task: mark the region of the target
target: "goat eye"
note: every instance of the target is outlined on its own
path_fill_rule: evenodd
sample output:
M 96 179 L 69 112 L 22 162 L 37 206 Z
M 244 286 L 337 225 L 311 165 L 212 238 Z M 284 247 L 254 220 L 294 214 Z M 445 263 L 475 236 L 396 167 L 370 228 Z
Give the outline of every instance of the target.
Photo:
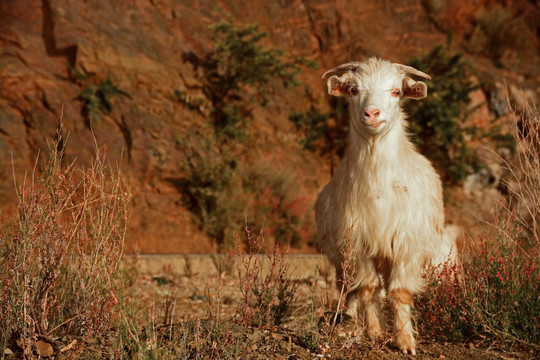
M 351 95 L 358 95 L 359 93 L 359 89 L 356 87 L 351 87 L 349 91 Z
M 401 91 L 398 89 L 394 89 L 391 94 L 393 95 L 391 96 L 398 97 L 401 95 Z

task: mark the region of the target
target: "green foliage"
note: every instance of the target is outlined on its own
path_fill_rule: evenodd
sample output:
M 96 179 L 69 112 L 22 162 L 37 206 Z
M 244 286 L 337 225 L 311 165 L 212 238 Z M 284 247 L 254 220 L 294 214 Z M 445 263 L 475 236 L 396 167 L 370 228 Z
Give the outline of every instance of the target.
M 313 106 L 306 112 L 301 113 L 295 112 L 290 115 L 289 119 L 303 135 L 299 140 L 304 149 L 324 155 L 328 156 L 333 168 L 333 158 L 336 153 L 340 158 L 344 153 L 346 141 L 346 135 L 348 131 L 348 119 L 347 102 L 342 98 L 330 97 L 332 111 L 328 113 L 321 113 L 317 108 Z
M 261 41 L 268 35 L 260 31 L 256 23 L 244 27 L 233 25 L 229 19 L 211 25 L 212 37 L 215 44 L 214 50 L 203 60 L 192 54 L 186 55 L 186 59 L 202 69 L 199 90 L 203 97 L 193 98 L 183 91 L 174 91 L 175 98 L 189 109 L 210 118 L 211 127 L 197 130 L 176 142 L 184 149 L 185 156 L 182 165 L 185 176 L 176 183 L 186 197 L 187 203 L 195 218 L 205 232 L 221 244 L 227 246 L 227 239 L 245 223 L 246 218 L 260 224 L 265 223 L 266 232 L 283 242 L 296 245 L 309 236 L 306 211 L 300 211 L 300 205 L 309 206 L 305 202 L 309 200 L 306 196 L 298 195 L 298 184 L 291 181 L 292 176 L 285 173 L 276 173 L 275 169 L 266 168 L 262 174 L 260 167 L 243 168 L 240 159 L 248 158 L 236 141 L 247 139 L 246 129 L 254 106 L 266 104 L 265 90 L 273 80 L 279 80 L 285 88 L 297 85 L 301 65 L 314 65 L 302 58 L 292 58 L 281 50 L 262 46 Z
M 214 93 L 226 95 L 232 91 L 239 91 L 242 85 L 263 86 L 272 78 L 281 79 L 285 87 L 298 84 L 296 77 L 300 71 L 299 64 L 306 62 L 300 58 L 295 59 L 291 62 L 281 60 L 285 55 L 284 50 L 273 48 L 265 49 L 260 43 L 268 34 L 260 31 L 257 24 L 251 24 L 244 27 L 238 27 L 227 20 L 223 20 L 210 26 L 215 44 L 215 51 L 207 62 L 206 66 L 211 76 L 209 82 L 217 87 Z
M 217 134 L 227 139 L 233 139 L 245 137 L 245 129 L 251 113 L 251 103 L 258 102 L 264 105 L 266 101 L 264 94 L 265 90 L 271 80 L 276 79 L 280 80 L 285 88 L 293 87 L 299 84 L 297 77 L 301 70 L 301 65 L 315 67 L 315 63 L 300 57 L 293 58 L 280 49 L 265 47 L 260 43 L 268 34 L 260 31 L 257 24 L 251 24 L 244 27 L 237 26 L 228 19 L 210 25 L 215 50 L 204 59 L 192 58 L 187 59 L 203 69 L 200 88 L 205 98 L 186 101 L 185 95 L 179 91 L 174 92 L 180 102 L 192 109 L 194 103 L 209 109 L 212 124 Z M 245 90 L 250 87 L 256 95 L 248 95 Z
M 91 83 L 88 74 L 76 67 L 74 67 L 68 63 L 67 65 L 71 81 L 79 85 L 83 88 L 78 97 L 83 103 L 83 114 L 89 119 L 99 119 L 101 112 L 111 113 L 113 107 L 112 97 L 121 97 L 121 96 L 132 99 L 131 95 L 125 90 L 118 88 L 109 77 L 108 77 L 97 86 Z
M 410 121 L 409 127 L 411 134 L 411 138 L 419 147 L 422 153 L 435 163 L 446 186 L 462 182 L 468 174 L 478 166 L 476 158 L 466 143 L 464 134 L 474 132 L 474 127 L 465 127 L 463 123 L 474 109 L 468 110 L 471 101 L 469 95 L 478 88 L 467 77 L 472 71 L 472 66 L 464 59 L 462 54 L 450 54 L 444 47 L 440 46 L 435 48 L 422 58 L 415 58 L 411 60 L 410 65 L 431 75 L 433 80 L 426 81 L 429 89 L 428 97 L 421 101 L 409 101 L 406 106 Z
M 304 135 L 299 141 L 302 146 L 307 150 L 314 151 L 316 142 L 327 135 L 328 131 L 328 120 L 331 114 L 327 113 L 322 113 L 315 107 L 311 106 L 307 112 L 301 113 L 294 112 L 289 116 L 289 120 L 295 125 L 297 129 L 302 131 Z
M 101 112 L 109 113 L 113 110 L 112 97 L 125 97 L 132 99 L 131 95 L 126 91 L 119 88 L 112 81 L 108 76 L 107 78 L 96 87 L 88 83 L 80 93 L 79 96 L 83 103 L 83 111 L 86 116 L 91 119 L 99 119 Z
M 238 232 L 244 226 L 247 219 L 254 223 L 265 224 L 265 231 L 279 242 L 296 245 L 310 239 L 309 210 L 312 198 L 303 193 L 295 178 L 289 172 L 278 173 L 268 165 L 245 167 L 238 159 L 238 151 L 229 143 L 220 143 L 211 129 L 199 129 L 189 133 L 179 143 L 184 150 L 184 159 L 181 165 L 185 174 L 176 184 L 184 194 L 187 206 L 193 214 L 195 220 L 206 233 L 224 247 L 230 246 L 233 234 Z
M 240 226 L 248 200 L 242 189 L 241 164 L 236 160 L 231 147 L 226 145 L 220 145 L 206 128 L 189 134 L 183 139 L 184 159 L 181 165 L 186 175 L 179 181 L 178 185 L 186 197 L 188 207 L 193 214 L 194 218 L 203 230 L 211 237 L 221 242 L 232 235 L 234 230 Z

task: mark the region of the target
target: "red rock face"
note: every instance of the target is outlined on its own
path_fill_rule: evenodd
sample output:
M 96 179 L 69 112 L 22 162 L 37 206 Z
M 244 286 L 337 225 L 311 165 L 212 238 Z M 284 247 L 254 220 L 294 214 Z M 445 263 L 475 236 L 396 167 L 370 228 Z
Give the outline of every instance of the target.
M 333 1 L 144 1 L 16 0 L 0 2 L 0 202 L 6 218 L 15 201 L 11 155 L 16 178 L 21 180 L 25 172 L 31 172 L 39 149 L 43 155 L 47 148 L 47 139 L 55 136 L 62 118 L 64 135 L 69 133 L 65 159 L 77 159 L 82 166 L 94 155 L 94 136 L 98 144 L 107 145 L 110 162 L 121 164 L 132 185 L 133 201 L 128 246 L 148 253 L 185 252 L 210 252 L 216 248 L 193 223 L 189 211 L 182 205 L 181 196 L 169 179 L 179 178 L 181 153 L 174 136 L 184 133 L 191 124 L 204 123 L 203 119 L 174 100 L 173 94 L 176 89 L 192 93 L 200 75 L 184 58 L 189 52 L 202 57 L 212 49 L 208 25 L 223 18 L 223 13 L 229 13 L 238 24 L 259 23 L 261 29 L 269 33 L 266 44 L 319 62 L 320 70 L 306 69 L 300 78 L 312 91 L 314 100 L 307 99 L 302 88 L 272 94 L 266 109 L 254 109 L 253 133 L 262 150 L 262 156 L 275 163 L 276 169 L 292 168 L 305 174 L 314 194 L 329 177 L 321 159 L 302 151 L 288 117 L 292 111 L 305 111 L 313 101 L 324 110 L 327 105 L 325 87 L 319 78 L 323 71 L 338 64 L 375 55 L 395 61 L 404 61 L 444 41 L 445 36 L 434 29 L 419 3 L 394 4 L 347 0 Z M 82 112 L 82 102 L 77 98 L 86 83 L 75 78 L 68 67 L 77 68 L 87 74 L 87 83 L 98 84 L 109 76 L 118 87 L 130 93 L 132 100 L 125 97 L 114 98 L 112 111 L 89 123 Z

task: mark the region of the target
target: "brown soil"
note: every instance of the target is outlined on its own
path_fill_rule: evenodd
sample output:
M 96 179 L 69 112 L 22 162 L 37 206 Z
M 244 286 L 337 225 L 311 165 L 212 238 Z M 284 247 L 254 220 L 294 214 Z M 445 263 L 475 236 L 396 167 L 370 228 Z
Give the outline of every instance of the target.
M 179 278 L 145 275 L 136 284 L 136 297 L 148 306 L 154 321 L 153 325 L 145 325 L 138 336 L 137 344 L 140 348 L 157 349 L 157 358 L 216 359 L 316 359 L 320 358 L 339 359 L 530 359 L 540 355 L 525 351 L 506 351 L 483 343 L 476 339 L 465 343 L 448 343 L 418 335 L 417 356 L 401 354 L 392 344 L 391 336 L 381 342 L 373 343 L 364 336 L 360 325 L 348 320 L 336 326 L 330 338 L 313 330 L 324 309 L 312 308 L 313 291 L 316 287 L 316 298 L 328 296 L 328 286 L 323 280 L 298 282 L 295 301 L 280 326 L 253 327 L 240 325 L 241 319 L 237 312 L 242 302 L 242 297 L 236 284 L 238 280 L 229 276 L 201 278 L 184 276 Z M 116 334 L 112 332 L 96 337 L 62 337 L 54 339 L 54 347 L 58 359 L 90 359 L 137 358 L 132 345 L 119 350 L 115 344 Z M 22 358 L 14 349 L 15 354 L 6 358 Z M 319 339 L 319 345 L 315 344 L 313 339 Z M 167 305 L 171 311 L 166 315 Z

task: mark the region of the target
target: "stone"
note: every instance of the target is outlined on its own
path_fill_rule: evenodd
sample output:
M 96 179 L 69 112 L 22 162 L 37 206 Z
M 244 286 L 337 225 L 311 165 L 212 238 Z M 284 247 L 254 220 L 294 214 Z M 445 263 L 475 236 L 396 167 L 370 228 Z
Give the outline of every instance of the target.
M 38 340 L 34 345 L 34 349 L 38 356 L 43 357 L 50 357 L 54 354 L 54 350 L 51 344 L 48 342 L 42 340 Z

